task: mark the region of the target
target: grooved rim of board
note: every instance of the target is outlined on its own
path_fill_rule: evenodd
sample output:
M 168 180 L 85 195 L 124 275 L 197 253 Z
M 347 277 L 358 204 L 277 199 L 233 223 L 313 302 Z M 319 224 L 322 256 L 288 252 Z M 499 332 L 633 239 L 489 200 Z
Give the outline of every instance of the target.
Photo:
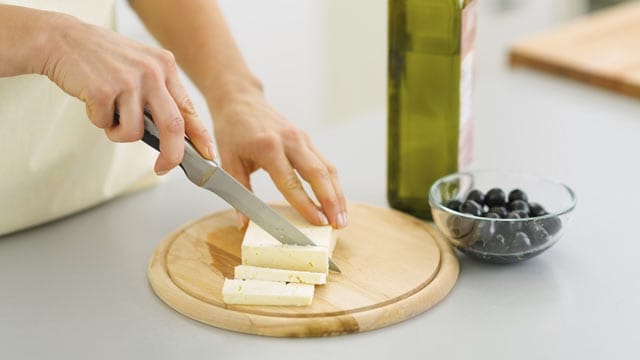
M 458 262 L 450 246 L 434 226 L 394 210 L 359 204 L 349 204 L 350 226 L 340 234 L 333 258 L 343 270 L 343 274 L 330 273 L 327 285 L 317 286 L 313 305 L 309 307 L 237 306 L 222 304 L 221 280 L 239 260 L 232 255 L 238 253 L 242 234 L 233 234 L 235 211 L 226 211 L 206 216 L 182 227 L 167 237 L 156 249 L 149 264 L 148 275 L 151 286 L 159 297 L 173 309 L 195 320 L 214 326 L 238 332 L 279 337 L 302 337 L 336 335 L 367 331 L 397 323 L 422 313 L 444 298 L 455 284 L 459 270 Z M 378 263 L 376 267 L 363 267 L 365 255 Z M 375 234 L 388 234 L 399 233 L 396 239 L 376 238 Z M 223 254 L 227 257 L 213 259 L 209 251 L 213 248 L 216 254 Z M 382 248 L 383 254 L 370 247 Z

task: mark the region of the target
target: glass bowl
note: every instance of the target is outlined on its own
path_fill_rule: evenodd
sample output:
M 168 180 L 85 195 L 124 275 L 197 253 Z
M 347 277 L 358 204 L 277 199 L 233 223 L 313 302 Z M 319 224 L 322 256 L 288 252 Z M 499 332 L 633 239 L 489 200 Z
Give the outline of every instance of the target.
M 448 239 L 452 245 L 470 257 L 486 262 L 503 264 L 519 262 L 540 254 L 557 242 L 563 235 L 576 204 L 576 198 L 574 192 L 564 184 L 522 173 L 494 170 L 479 170 L 451 174 L 436 181 L 429 190 L 429 200 L 433 219 L 439 229 Z M 528 203 L 537 203 L 545 207 L 541 215 L 537 216 L 520 214 L 522 218 L 514 219 L 505 217 L 495 218 L 484 217 L 489 210 L 487 206 L 482 206 L 482 214 L 477 216 L 447 207 L 452 199 L 464 201 L 472 190 L 476 189 L 485 194 L 491 188 L 500 188 L 508 195 L 511 190 L 521 189 L 528 195 Z

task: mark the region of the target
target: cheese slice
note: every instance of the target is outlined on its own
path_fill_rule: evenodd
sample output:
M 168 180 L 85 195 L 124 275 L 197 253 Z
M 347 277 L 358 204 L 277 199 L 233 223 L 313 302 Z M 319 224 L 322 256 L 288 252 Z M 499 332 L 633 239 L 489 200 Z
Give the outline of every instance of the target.
M 315 285 L 257 280 L 225 279 L 222 290 L 223 300 L 226 304 L 251 305 L 268 305 L 291 306 L 306 306 L 311 305 L 315 289 Z
M 269 268 L 315 272 L 327 274 L 329 269 L 328 260 L 335 246 L 337 234 L 330 225 L 324 226 L 311 225 L 292 207 L 278 211 L 303 233 L 311 239 L 317 246 L 284 245 L 270 235 L 256 224 L 250 221 L 243 240 L 241 251 L 242 264 L 247 265 Z
M 239 265 L 235 267 L 235 279 L 249 279 L 297 283 L 314 284 L 326 284 L 327 275 L 323 273 L 290 270 L 266 268 L 247 265 Z

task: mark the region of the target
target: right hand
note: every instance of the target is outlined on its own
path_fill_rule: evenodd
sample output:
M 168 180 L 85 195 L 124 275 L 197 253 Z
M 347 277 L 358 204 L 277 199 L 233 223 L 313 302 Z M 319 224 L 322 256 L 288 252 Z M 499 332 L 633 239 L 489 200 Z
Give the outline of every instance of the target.
M 289 203 L 309 222 L 316 225 L 331 225 L 337 229 L 344 228 L 347 224 L 347 210 L 346 201 L 339 182 L 336 168 L 318 151 L 307 134 L 279 114 L 266 100 L 260 88 L 236 93 L 218 106 L 210 105 L 215 119 L 215 134 L 222 166 L 242 184 L 251 189 L 250 174 L 261 168 L 265 170 Z M 303 186 L 301 179 L 307 181 L 320 206 L 316 205 Z M 249 218 L 240 215 L 239 220 L 240 227 L 246 227 Z
M 208 159 L 214 159 L 214 150 L 212 138 L 197 116 L 193 104 L 179 78 L 177 65 L 171 52 L 138 43 L 109 30 L 81 22 L 70 16 L 52 13 L 51 40 L 42 62 L 42 73 L 54 82 L 67 93 L 85 102 L 88 117 L 95 126 L 104 130 L 109 139 L 115 142 L 131 142 L 141 139 L 144 131 L 143 108 L 148 108 L 153 115 L 160 137 L 160 152 L 154 168 L 156 174 L 163 175 L 182 161 L 184 150 L 184 135 L 188 136 L 200 153 Z M 114 112 L 117 108 L 119 112 L 119 122 L 114 124 Z

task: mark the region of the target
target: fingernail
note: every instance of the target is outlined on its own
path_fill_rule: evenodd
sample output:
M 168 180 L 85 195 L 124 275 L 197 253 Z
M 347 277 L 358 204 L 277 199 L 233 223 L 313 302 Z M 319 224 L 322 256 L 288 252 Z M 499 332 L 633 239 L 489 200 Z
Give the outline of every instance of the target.
M 341 212 L 337 217 L 337 222 L 338 228 L 344 228 L 347 224 L 347 217 L 346 212 Z
M 211 159 L 211 150 L 210 146 L 207 146 L 205 149 L 203 154 L 202 155 L 207 159 Z
M 242 229 L 244 226 L 244 219 L 242 214 L 238 212 L 236 214 L 236 225 L 239 230 L 243 230 Z
M 319 210 L 317 216 L 319 221 L 321 225 L 328 225 L 329 223 L 328 219 L 325 215 L 325 214 L 320 211 Z
M 209 143 L 208 148 L 207 146 L 208 155 L 209 159 L 214 160 L 215 158 L 215 151 L 213 143 Z
M 168 170 L 160 170 L 155 173 L 159 176 L 162 176 L 168 173 L 170 171 Z

